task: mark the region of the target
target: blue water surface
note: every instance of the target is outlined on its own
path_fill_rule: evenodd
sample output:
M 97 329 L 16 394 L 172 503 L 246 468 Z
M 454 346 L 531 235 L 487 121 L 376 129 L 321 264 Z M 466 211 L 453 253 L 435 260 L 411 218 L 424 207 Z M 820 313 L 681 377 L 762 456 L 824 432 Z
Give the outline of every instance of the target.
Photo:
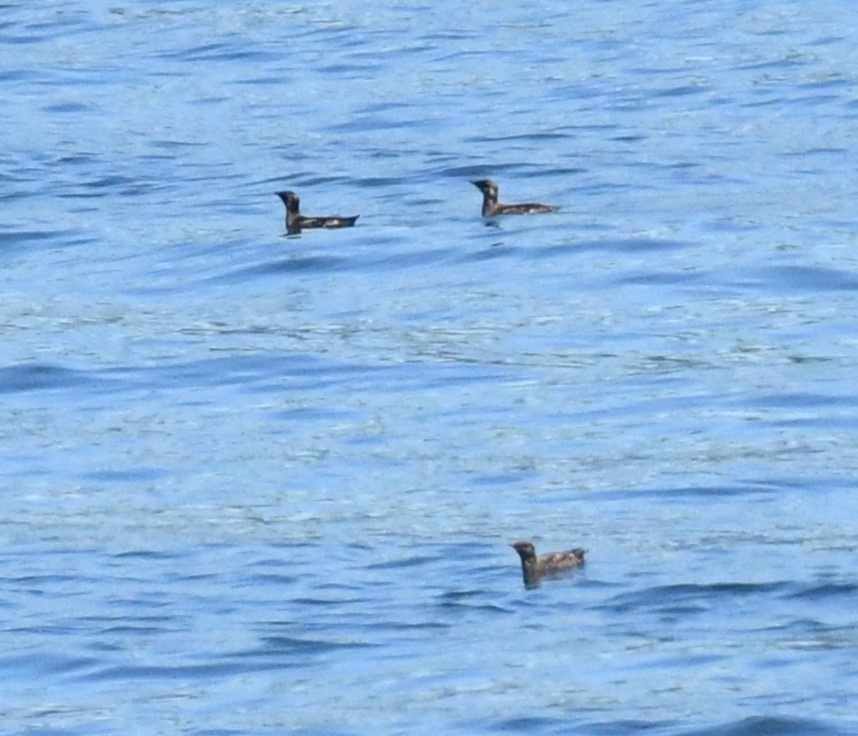
M 660 736 L 842 735 L 858 731 L 858 569 L 858 458 L 858 234 L 858 56 L 848 0 L 492 2 L 363 2 L 14 0 L 0 5 L 0 333 L 0 618 L 3 733 L 45 736 L 115 734 L 656 734 Z M 530 537 L 542 551 L 585 546 L 587 568 L 527 591 L 510 541 Z M 560 213 L 483 223 L 473 178 L 496 178 L 504 200 L 558 203 Z M 285 237 L 280 189 L 298 191 L 306 214 L 361 215 L 355 228 Z

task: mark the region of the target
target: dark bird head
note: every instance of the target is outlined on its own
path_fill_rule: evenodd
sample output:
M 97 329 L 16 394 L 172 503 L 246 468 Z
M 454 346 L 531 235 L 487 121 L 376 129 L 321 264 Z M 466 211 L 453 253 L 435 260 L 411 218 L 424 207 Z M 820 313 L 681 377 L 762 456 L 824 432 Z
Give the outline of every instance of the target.
M 471 183 L 483 192 L 483 194 L 488 196 L 493 199 L 497 199 L 498 193 L 498 187 L 497 183 L 489 179 L 471 181 Z
M 536 554 L 534 545 L 530 541 L 524 540 L 520 540 L 511 545 L 517 552 L 523 562 L 529 562 L 536 559 Z
M 300 200 L 297 194 L 292 191 L 283 191 L 274 193 L 282 200 L 288 212 L 294 214 L 298 214 L 299 212 Z

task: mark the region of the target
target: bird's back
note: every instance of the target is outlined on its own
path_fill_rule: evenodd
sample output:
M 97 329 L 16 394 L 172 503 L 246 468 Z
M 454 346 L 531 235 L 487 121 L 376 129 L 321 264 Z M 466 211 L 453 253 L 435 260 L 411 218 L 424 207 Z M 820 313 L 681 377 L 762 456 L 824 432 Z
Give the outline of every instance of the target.
M 569 569 L 583 565 L 586 551 L 582 548 L 576 548 L 572 550 L 551 553 L 538 557 L 537 562 L 537 569 L 540 574 L 545 574 L 557 570 Z

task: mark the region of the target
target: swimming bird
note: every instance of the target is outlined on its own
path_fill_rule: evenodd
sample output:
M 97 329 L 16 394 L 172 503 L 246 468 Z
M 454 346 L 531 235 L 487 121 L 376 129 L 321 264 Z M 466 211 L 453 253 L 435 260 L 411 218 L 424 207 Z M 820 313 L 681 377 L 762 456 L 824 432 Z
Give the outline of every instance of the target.
M 535 203 L 511 204 L 502 204 L 498 203 L 499 189 L 498 184 L 492 180 L 484 179 L 470 182 L 483 193 L 482 217 L 491 217 L 499 215 L 516 214 L 522 214 L 526 215 L 558 211 L 558 206 Z
M 537 557 L 533 543 L 526 540 L 520 540 L 511 545 L 520 556 L 524 583 L 526 587 L 535 587 L 543 577 L 556 574 L 563 571 L 583 566 L 586 550 L 579 548 L 566 551 L 551 553 Z
M 305 216 L 300 214 L 300 199 L 294 191 L 282 191 L 275 193 L 281 200 L 286 208 L 286 226 L 288 234 L 299 234 L 303 229 L 320 228 L 341 228 L 353 226 L 360 215 L 346 217 L 336 216 L 314 217 Z

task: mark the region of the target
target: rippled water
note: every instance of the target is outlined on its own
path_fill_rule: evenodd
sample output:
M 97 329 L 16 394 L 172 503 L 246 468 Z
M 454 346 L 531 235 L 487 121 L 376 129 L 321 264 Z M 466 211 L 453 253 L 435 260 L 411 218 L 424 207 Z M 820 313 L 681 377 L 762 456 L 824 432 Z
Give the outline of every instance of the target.
M 0 615 L 3 733 L 400 734 L 434 733 L 638 734 L 725 736 L 855 733 L 858 672 L 855 461 L 858 280 L 855 203 L 856 51 L 847 2 L 765 2 L 407 3 L 53 2 L 0 4 L 0 122 L 4 143 L 0 157 L 0 417 Z M 525 591 L 510 542 L 525 536 L 544 551 L 582 545 L 590 551 L 586 569 Z M 560 203 L 560 214 L 483 224 L 471 178 L 497 178 L 504 200 Z M 296 189 L 308 214 L 361 214 L 355 229 L 283 237 L 283 210 L 273 191 Z

